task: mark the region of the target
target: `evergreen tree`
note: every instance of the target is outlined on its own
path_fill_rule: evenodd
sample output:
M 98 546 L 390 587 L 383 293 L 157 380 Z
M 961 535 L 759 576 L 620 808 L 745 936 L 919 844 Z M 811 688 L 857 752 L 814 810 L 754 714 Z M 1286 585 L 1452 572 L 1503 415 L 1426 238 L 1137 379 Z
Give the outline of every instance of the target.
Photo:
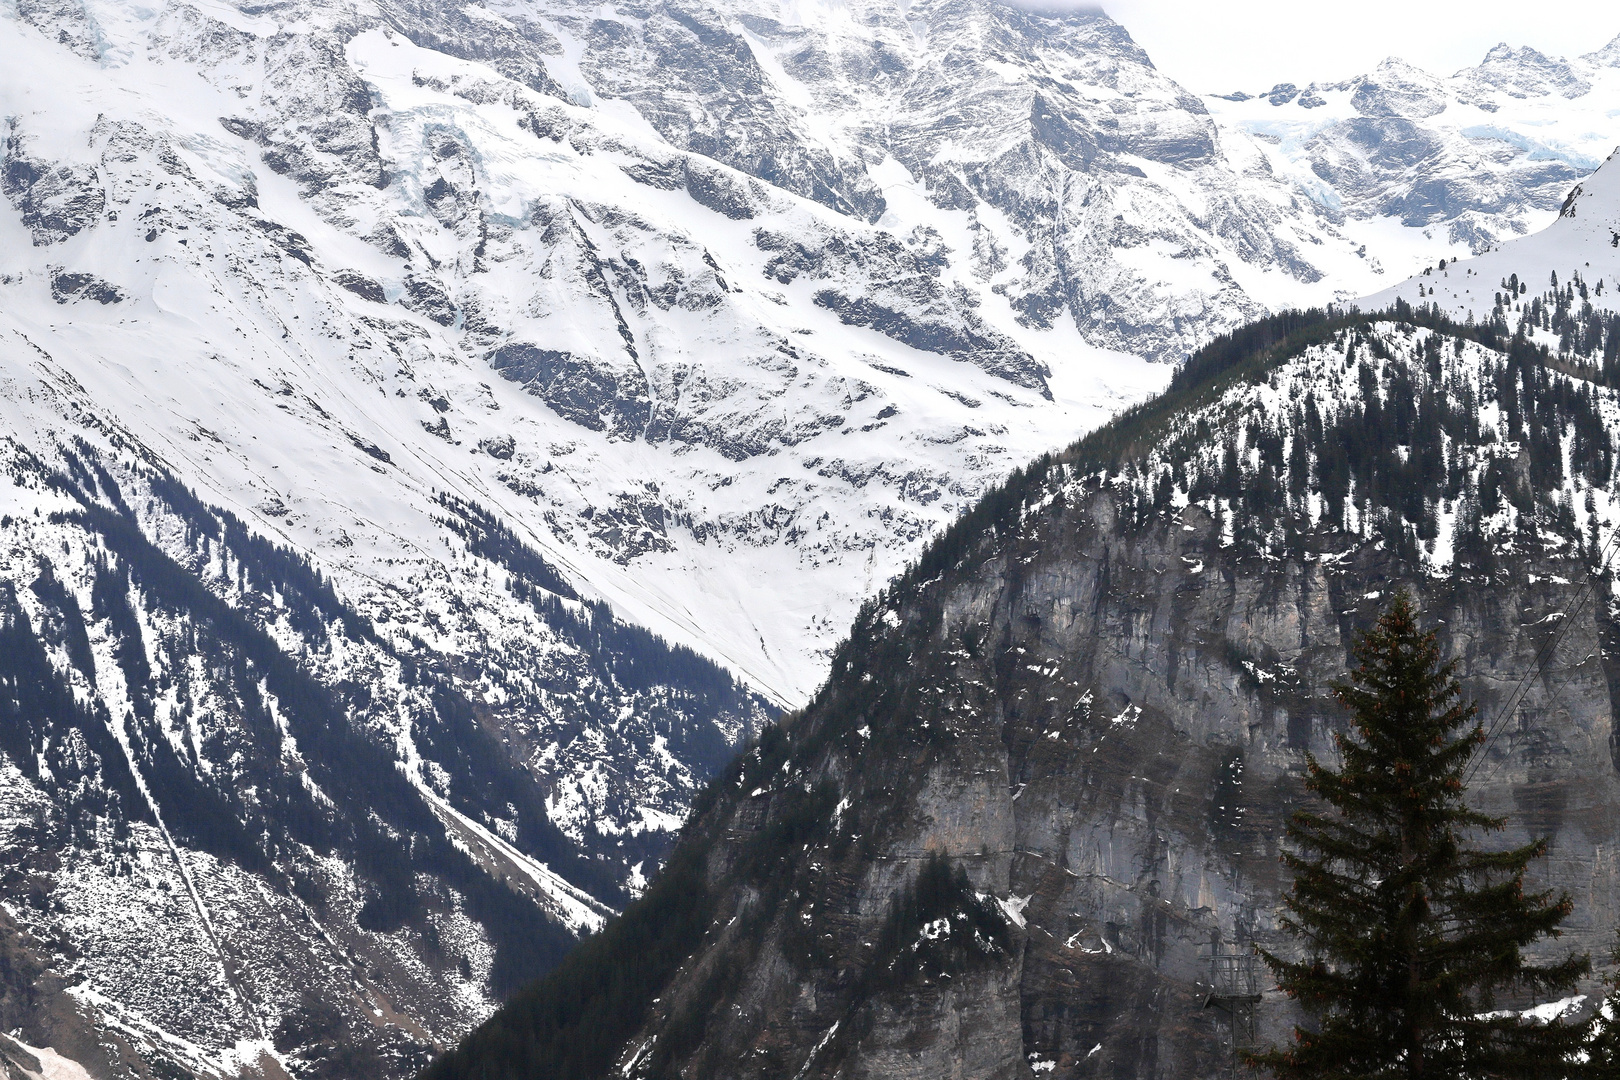
M 1494 1012 L 1496 992 L 1511 989 L 1540 994 L 1564 991 L 1589 969 L 1588 958 L 1572 956 L 1546 966 L 1528 963 L 1521 950 L 1542 937 L 1555 936 L 1572 906 L 1567 896 L 1524 892 L 1523 881 L 1529 863 L 1546 852 L 1545 839 L 1505 851 L 1487 851 L 1470 842 L 1469 834 L 1499 830 L 1505 822 L 1470 810 L 1463 801 L 1463 771 L 1485 737 L 1473 704 L 1462 702 L 1454 661 L 1442 662 L 1433 633 L 1420 632 L 1411 599 L 1399 593 L 1386 613 L 1353 650 L 1359 666 L 1332 689 L 1351 715 L 1352 733 L 1337 736 L 1343 766 L 1336 771 L 1310 758 L 1306 787 L 1326 804 L 1325 812 L 1299 811 L 1287 829 L 1294 850 L 1282 858 L 1295 877 L 1281 925 L 1304 945 L 1298 961 L 1263 953 L 1282 987 L 1316 1018 L 1315 1030 L 1295 1029 L 1296 1045 L 1250 1055 L 1250 1061 L 1284 1078 L 1390 1078 L 1557 1077 L 1572 1074 L 1571 1056 L 1581 1048 L 1585 1027 L 1527 1020 L 1511 1011 Z
M 1587 1054 L 1587 1067 L 1583 1074 L 1597 1080 L 1615 1080 L 1620 1077 L 1620 975 L 1611 975 L 1605 978 L 1607 993 L 1597 1012 L 1592 1018 L 1589 1038 L 1585 1047 Z M 1611 959 L 1620 964 L 1620 938 L 1611 954 Z

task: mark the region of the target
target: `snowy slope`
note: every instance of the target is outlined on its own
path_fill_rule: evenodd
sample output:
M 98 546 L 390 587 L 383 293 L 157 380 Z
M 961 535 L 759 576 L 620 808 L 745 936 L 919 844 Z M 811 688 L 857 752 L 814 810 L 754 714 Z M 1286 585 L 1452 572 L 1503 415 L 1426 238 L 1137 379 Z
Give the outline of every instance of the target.
M 77 58 L 10 22 L 8 161 L 40 178 L 13 193 L 3 270 L 13 363 L 35 363 L 34 341 L 70 372 L 93 401 L 217 499 L 348 575 L 357 594 L 416 560 L 443 561 L 427 504 L 433 489 L 459 492 L 520 523 L 539 548 L 627 617 L 724 660 L 783 702 L 800 700 L 820 676 L 818 656 L 862 591 L 894 571 L 905 552 L 1004 470 L 1159 383 L 1160 372 L 1085 347 L 1072 332 L 1029 332 L 997 301 L 964 311 L 949 270 L 936 278 L 944 241 L 926 230 L 882 231 L 667 148 L 626 108 L 580 109 L 497 79 L 491 71 L 372 28 L 331 46 L 320 34 L 277 36 L 265 18 L 189 8 L 136 20 L 109 9 L 97 33 L 127 40 L 115 63 Z M 304 84 L 383 101 L 373 150 L 369 114 L 343 112 Z M 844 320 L 877 322 L 931 350 Z M 85 218 L 51 218 L 55 198 Z M 52 88 L 65 74 L 77 91 L 66 99 Z M 79 274 L 110 285 L 75 290 Z
M 1434 305 L 1459 320 L 1489 321 L 1500 313 L 1510 327 L 1517 327 L 1532 299 L 1558 287 L 1578 287 L 1581 301 L 1595 309 L 1620 312 L 1620 163 L 1618 150 L 1571 191 L 1553 223 L 1538 233 L 1509 241 L 1472 258 L 1455 260 L 1442 269 L 1437 264 L 1395 287 L 1369 297 L 1362 306 L 1386 307 L 1399 298 L 1414 306 Z

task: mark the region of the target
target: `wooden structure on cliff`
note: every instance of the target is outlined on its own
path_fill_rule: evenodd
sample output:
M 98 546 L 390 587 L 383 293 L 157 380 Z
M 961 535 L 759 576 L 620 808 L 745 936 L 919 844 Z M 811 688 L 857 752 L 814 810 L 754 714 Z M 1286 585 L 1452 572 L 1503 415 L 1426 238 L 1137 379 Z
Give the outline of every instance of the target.
M 1240 1049 L 1253 1046 L 1257 1039 L 1256 1014 L 1261 998 L 1257 955 L 1252 951 L 1237 953 L 1222 953 L 1218 936 L 1211 946 L 1209 990 L 1204 999 L 1204 1009 L 1218 1009 L 1227 1015 L 1231 1054 L 1235 1057 Z

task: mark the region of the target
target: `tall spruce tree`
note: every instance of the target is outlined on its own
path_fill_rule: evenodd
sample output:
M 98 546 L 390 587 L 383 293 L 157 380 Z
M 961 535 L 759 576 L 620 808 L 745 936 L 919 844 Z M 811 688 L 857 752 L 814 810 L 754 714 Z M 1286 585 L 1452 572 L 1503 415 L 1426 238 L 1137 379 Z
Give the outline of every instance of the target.
M 1586 1026 L 1537 1022 L 1495 1006 L 1500 991 L 1550 995 L 1569 989 L 1591 966 L 1583 955 L 1544 965 L 1527 962 L 1521 950 L 1540 939 L 1556 935 L 1571 906 L 1567 895 L 1524 891 L 1527 866 L 1547 850 L 1543 839 L 1503 852 L 1476 845 L 1479 834 L 1500 830 L 1505 821 L 1470 810 L 1464 802 L 1463 772 L 1485 737 L 1474 705 L 1463 701 L 1453 661 L 1442 662 L 1434 634 L 1419 631 L 1413 604 L 1403 592 L 1353 650 L 1358 667 L 1332 689 L 1351 715 L 1351 733 L 1336 736 L 1343 767 L 1336 770 L 1309 758 L 1306 787 L 1326 804 L 1323 812 L 1300 810 L 1287 827 L 1292 850 L 1282 857 L 1295 879 L 1280 923 L 1303 947 L 1295 961 L 1263 951 L 1281 986 L 1316 1019 L 1315 1029 L 1296 1028 L 1295 1045 L 1249 1055 L 1249 1061 L 1289 1080 L 1324 1078 L 1550 1078 L 1570 1075 Z

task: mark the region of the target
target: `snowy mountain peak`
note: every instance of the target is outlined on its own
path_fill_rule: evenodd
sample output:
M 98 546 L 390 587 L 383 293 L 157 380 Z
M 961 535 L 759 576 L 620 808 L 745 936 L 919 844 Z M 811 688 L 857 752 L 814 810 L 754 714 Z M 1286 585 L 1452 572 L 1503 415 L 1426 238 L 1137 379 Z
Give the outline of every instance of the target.
M 1241 93 L 1207 98 L 1210 109 L 1223 130 L 1243 131 L 1261 147 L 1271 169 L 1332 215 L 1345 235 L 1367 239 L 1363 253 L 1369 272 L 1398 276 L 1538 230 L 1551 221 L 1571 188 L 1613 149 L 1609 112 L 1620 93 L 1620 69 L 1604 59 L 1620 57 L 1620 43 L 1573 61 L 1550 57 L 1528 48 L 1496 47 L 1479 64 L 1442 79 L 1393 57 L 1369 73 L 1343 82 L 1281 88 L 1255 96 Z M 1340 299 L 1378 290 L 1372 283 Z
M 1582 59 L 1595 66 L 1606 67 L 1613 67 L 1620 66 L 1620 34 L 1603 48 L 1592 53 L 1584 55 Z
M 1592 90 L 1592 84 L 1569 62 L 1560 58 L 1549 57 L 1530 47 L 1513 48 L 1504 43 L 1491 48 L 1481 65 L 1460 71 L 1453 77 L 1471 86 L 1477 96 L 1485 97 L 1494 92 L 1521 99 L 1555 94 L 1567 99 L 1579 98 Z
M 1371 117 L 1388 116 L 1423 119 L 1443 112 L 1447 105 L 1444 86 L 1441 80 L 1399 58 L 1391 57 L 1381 62 L 1371 75 L 1353 80 L 1354 91 L 1351 102 L 1360 114 Z

